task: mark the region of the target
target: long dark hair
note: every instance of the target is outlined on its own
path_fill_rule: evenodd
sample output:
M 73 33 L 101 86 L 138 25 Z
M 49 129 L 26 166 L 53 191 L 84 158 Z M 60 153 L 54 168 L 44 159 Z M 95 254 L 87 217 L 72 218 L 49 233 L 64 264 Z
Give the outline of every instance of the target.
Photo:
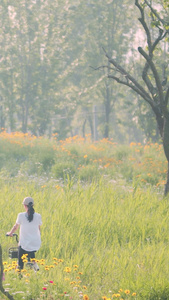
M 34 212 L 35 212 L 33 207 L 33 203 L 31 202 L 29 202 L 28 206 L 27 204 L 28 209 L 27 214 L 28 212 L 28 220 L 30 223 L 33 219 Z

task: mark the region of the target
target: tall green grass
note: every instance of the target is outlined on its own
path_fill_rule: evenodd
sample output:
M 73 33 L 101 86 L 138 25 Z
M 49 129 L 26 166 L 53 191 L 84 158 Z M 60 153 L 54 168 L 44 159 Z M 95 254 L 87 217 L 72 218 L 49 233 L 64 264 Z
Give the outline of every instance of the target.
M 11 238 L 7 238 L 5 234 L 15 222 L 18 213 L 23 210 L 22 203 L 23 197 L 30 195 L 35 199 L 35 210 L 41 214 L 43 222 L 42 229 L 42 245 L 36 256 L 39 259 L 46 259 L 45 265 L 53 265 L 53 257 L 64 260 L 60 263 L 47 271 L 42 264 L 39 273 L 35 274 L 31 272 L 28 279 L 25 274 L 21 281 L 13 270 L 5 273 L 6 277 L 4 284 L 14 294 L 15 299 L 59 299 L 63 296 L 68 295 L 74 299 L 79 299 L 79 295 L 86 295 L 93 300 L 97 300 L 115 297 L 120 294 L 122 299 L 169 299 L 168 279 L 169 275 L 169 251 L 168 247 L 169 239 L 168 235 L 169 227 L 168 219 L 169 215 L 169 204 L 168 199 L 164 199 L 151 188 L 144 190 L 138 187 L 134 189 L 123 186 L 119 187 L 113 182 L 109 183 L 104 179 L 83 185 L 80 181 L 75 183 L 69 178 L 62 187 L 57 188 L 57 184 L 52 181 L 43 186 L 38 184 L 38 180 L 33 183 L 18 179 L 5 181 L 1 178 L 0 201 L 1 205 L 0 216 L 1 225 L 0 230 L 4 261 L 11 262 L 8 258 L 8 249 L 15 241 Z M 66 267 L 72 268 L 70 273 L 65 272 Z M 75 280 L 77 287 L 69 283 Z M 124 291 L 129 290 L 130 294 L 126 294 L 119 289 Z M 74 265 L 78 265 L 78 271 L 74 269 Z M 48 283 L 52 280 L 55 285 Z M 47 290 L 42 290 L 45 285 Z M 78 275 L 79 271 L 84 274 Z M 78 280 L 83 282 L 77 284 Z

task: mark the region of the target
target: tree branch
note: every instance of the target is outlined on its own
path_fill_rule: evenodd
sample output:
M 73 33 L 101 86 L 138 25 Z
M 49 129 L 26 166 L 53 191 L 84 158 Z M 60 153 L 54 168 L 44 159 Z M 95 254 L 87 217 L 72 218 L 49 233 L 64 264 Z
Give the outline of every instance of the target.
M 109 75 L 108 78 L 112 78 L 113 79 L 120 84 L 126 85 L 127 86 L 137 93 L 138 94 L 143 98 L 144 98 L 146 102 L 148 102 L 153 108 L 154 104 L 152 101 L 151 102 L 149 98 L 147 98 L 145 94 L 135 86 L 126 81 L 124 81 L 117 77 L 113 75 Z
M 151 82 L 148 76 L 148 71 L 150 67 L 148 63 L 146 62 L 145 66 L 142 73 L 142 77 L 144 81 L 145 82 L 147 87 L 151 94 L 154 100 L 156 100 L 155 93 L 156 95 L 156 89 Z
M 169 87 L 168 87 L 165 97 L 165 104 L 167 107 L 169 100 Z
M 159 76 L 159 75 L 154 64 L 152 60 L 146 52 L 140 47 L 138 47 L 138 50 L 142 56 L 146 59 L 147 63 L 149 64 L 151 69 L 153 73 L 157 88 L 159 96 L 160 105 L 163 112 L 164 114 L 166 110 L 166 104 L 165 106 L 164 100 L 162 86 Z
M 160 17 L 156 10 L 154 9 L 153 8 L 147 0 L 145 0 L 145 2 L 150 9 L 151 11 L 156 17 L 163 25 L 167 25 L 167 23 L 161 18 Z
M 148 88 L 154 100 L 156 100 L 156 97 L 154 97 L 155 92 L 156 94 L 156 89 L 152 84 L 147 75 L 148 73 L 148 71 L 150 66 L 148 62 L 146 60 L 146 63 L 142 73 L 142 77 Z M 159 35 L 153 44 L 151 49 L 151 53 L 150 57 L 152 58 L 153 57 L 153 53 L 155 49 L 159 42 L 162 38 L 163 31 L 161 30 L 159 30 Z
M 105 53 L 106 56 L 111 64 L 113 64 L 117 71 L 118 71 L 135 85 L 133 86 L 132 87 L 133 91 L 134 90 L 134 86 L 138 93 L 138 90 L 140 94 L 144 95 L 144 99 L 151 104 L 152 107 L 154 104 L 151 97 L 150 96 L 144 88 L 135 80 L 133 76 L 132 76 L 123 68 L 112 58 L 111 59 L 107 53 L 106 53 L 105 49 L 103 49 Z M 122 83 L 129 86 L 129 82 L 128 84 L 126 83 Z M 109 77 L 110 78 L 112 78 L 111 75 L 109 75 Z
M 138 2 L 138 0 L 135 0 L 135 4 L 138 8 L 139 9 L 141 14 L 141 18 L 138 19 L 142 25 L 146 33 L 147 38 L 147 42 L 149 50 L 149 54 L 153 53 L 152 52 L 152 46 L 151 35 L 148 27 L 145 21 L 144 10 Z
M 97 68 L 90 66 L 90 68 L 92 68 L 93 70 L 97 70 L 107 68 L 110 70 L 116 71 L 116 69 L 109 67 L 106 65 L 101 65 L 103 66 L 95 67 Z

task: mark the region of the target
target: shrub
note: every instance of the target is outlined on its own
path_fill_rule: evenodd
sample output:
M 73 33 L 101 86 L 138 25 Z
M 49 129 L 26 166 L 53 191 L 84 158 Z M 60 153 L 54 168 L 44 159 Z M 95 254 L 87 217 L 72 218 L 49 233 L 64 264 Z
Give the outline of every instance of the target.
M 79 171 L 79 176 L 80 180 L 84 181 L 88 181 L 90 182 L 94 179 L 98 179 L 100 175 L 98 168 L 99 167 L 91 166 L 93 165 L 89 165 L 87 166 L 82 166 Z
M 74 164 L 72 162 L 66 161 L 64 162 L 54 162 L 56 163 L 52 166 L 51 171 L 51 173 L 55 178 L 60 179 L 64 179 L 68 174 L 71 178 L 76 172 L 76 169 Z

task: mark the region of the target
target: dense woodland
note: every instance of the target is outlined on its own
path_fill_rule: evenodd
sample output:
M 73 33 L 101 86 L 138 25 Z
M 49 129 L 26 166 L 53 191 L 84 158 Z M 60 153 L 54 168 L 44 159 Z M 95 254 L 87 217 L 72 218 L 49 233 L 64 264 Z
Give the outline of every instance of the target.
M 58 1 L 46 0 L 14 1 L 2 0 L 0 7 L 0 128 L 6 128 L 8 132 L 17 131 L 28 132 L 38 136 L 45 135 L 51 136 L 53 132 L 58 134 L 58 139 L 63 139 L 70 136 L 91 134 L 93 139 L 112 138 L 117 142 L 145 141 L 150 140 L 155 142 L 161 140 L 154 115 L 140 96 L 109 78 L 109 69 L 104 67 L 110 65 L 104 51 L 132 73 L 134 77 L 140 80 L 141 68 L 144 63 L 142 58 L 138 51 L 138 45 L 146 49 L 146 39 L 144 31 L 138 20 L 140 13 L 133 0 L 89 0 L 85 1 L 75 0 L 62 0 Z M 167 78 L 169 50 L 168 35 L 158 46 L 155 55 L 162 81 Z M 148 1 L 160 14 L 164 18 L 169 18 L 167 1 L 157 1 Z M 159 21 L 154 18 L 154 25 L 151 16 L 151 11 L 147 9 L 146 15 L 151 32 L 156 39 L 156 33 L 154 29 Z M 144 0 L 139 3 L 144 7 Z

